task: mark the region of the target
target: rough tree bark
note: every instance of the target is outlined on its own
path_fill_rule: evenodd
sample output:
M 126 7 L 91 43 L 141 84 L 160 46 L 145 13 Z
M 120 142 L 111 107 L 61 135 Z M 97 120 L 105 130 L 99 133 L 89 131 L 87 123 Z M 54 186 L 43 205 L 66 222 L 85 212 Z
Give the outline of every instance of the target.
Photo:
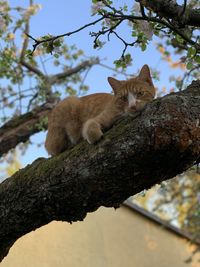
M 84 219 L 87 213 L 94 211 L 100 206 L 117 207 L 127 198 L 164 180 L 169 179 L 182 172 L 200 160 L 200 81 L 192 83 L 185 91 L 168 95 L 149 103 L 143 112 L 137 114 L 134 118 L 126 117 L 117 122 L 104 136 L 100 142 L 95 145 L 90 145 L 83 141 L 72 149 L 65 152 L 58 156 L 48 159 L 40 158 L 0 184 L 0 252 L 1 260 L 7 254 L 9 249 L 16 240 L 23 235 L 53 220 L 59 220 L 73 222 Z
M 147 8 L 151 9 L 152 10 L 159 15 L 159 16 L 164 17 L 167 19 L 171 19 L 177 21 L 181 21 L 179 22 L 183 25 L 194 26 L 199 27 L 200 25 L 200 10 L 198 9 L 192 9 L 187 7 L 187 9 L 185 12 L 184 8 L 184 4 L 183 6 L 176 3 L 176 1 L 156 0 L 150 0 L 152 1 L 146 0 L 139 0 L 139 2 Z

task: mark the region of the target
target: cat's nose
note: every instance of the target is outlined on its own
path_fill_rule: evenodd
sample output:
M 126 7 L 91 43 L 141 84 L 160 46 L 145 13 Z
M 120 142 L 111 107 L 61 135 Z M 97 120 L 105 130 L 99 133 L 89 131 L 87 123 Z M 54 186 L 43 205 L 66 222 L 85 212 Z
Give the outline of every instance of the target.
M 132 104 L 134 105 L 130 105 L 129 108 L 131 111 L 135 111 L 136 109 L 136 104 Z

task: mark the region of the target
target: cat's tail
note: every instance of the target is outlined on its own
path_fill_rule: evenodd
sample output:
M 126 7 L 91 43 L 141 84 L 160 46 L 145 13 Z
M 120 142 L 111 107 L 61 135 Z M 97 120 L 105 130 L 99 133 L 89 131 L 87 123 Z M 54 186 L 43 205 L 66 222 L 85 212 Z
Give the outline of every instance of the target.
M 65 131 L 65 129 L 61 127 L 49 127 L 45 143 L 45 147 L 48 153 L 48 154 L 53 155 L 51 156 L 57 155 L 65 150 L 66 150 L 70 143 Z

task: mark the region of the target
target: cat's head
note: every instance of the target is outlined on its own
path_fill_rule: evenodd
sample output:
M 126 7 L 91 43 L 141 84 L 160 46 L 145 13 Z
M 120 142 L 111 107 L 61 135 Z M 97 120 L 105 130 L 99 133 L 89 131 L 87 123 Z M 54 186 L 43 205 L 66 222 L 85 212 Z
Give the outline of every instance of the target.
M 108 77 L 108 81 L 112 88 L 115 96 L 122 103 L 125 112 L 130 113 L 137 111 L 142 110 L 146 104 L 147 103 L 154 99 L 155 95 L 155 88 L 153 84 L 148 65 L 144 65 L 140 71 L 139 75 L 138 76 L 125 81 L 120 81 L 114 78 L 110 77 Z

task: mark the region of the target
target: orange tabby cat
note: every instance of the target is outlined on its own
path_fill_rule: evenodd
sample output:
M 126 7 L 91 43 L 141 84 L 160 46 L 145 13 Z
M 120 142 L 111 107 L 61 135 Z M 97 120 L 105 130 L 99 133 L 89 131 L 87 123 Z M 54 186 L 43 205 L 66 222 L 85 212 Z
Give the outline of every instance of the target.
M 142 109 L 150 101 L 155 97 L 155 89 L 151 77 L 149 67 L 144 64 L 138 76 L 125 81 L 120 81 L 109 76 L 108 81 L 114 91 L 114 95 L 106 93 L 99 93 L 93 94 L 79 98 L 75 96 L 68 97 L 59 103 L 53 110 L 49 118 L 47 139 L 46 137 L 45 146 L 49 154 L 56 155 L 65 150 L 72 144 L 77 144 L 82 139 L 86 139 L 88 143 L 92 144 L 96 142 L 101 138 L 103 134 L 102 130 L 107 129 L 112 126 L 115 121 L 124 114 L 130 114 Z

